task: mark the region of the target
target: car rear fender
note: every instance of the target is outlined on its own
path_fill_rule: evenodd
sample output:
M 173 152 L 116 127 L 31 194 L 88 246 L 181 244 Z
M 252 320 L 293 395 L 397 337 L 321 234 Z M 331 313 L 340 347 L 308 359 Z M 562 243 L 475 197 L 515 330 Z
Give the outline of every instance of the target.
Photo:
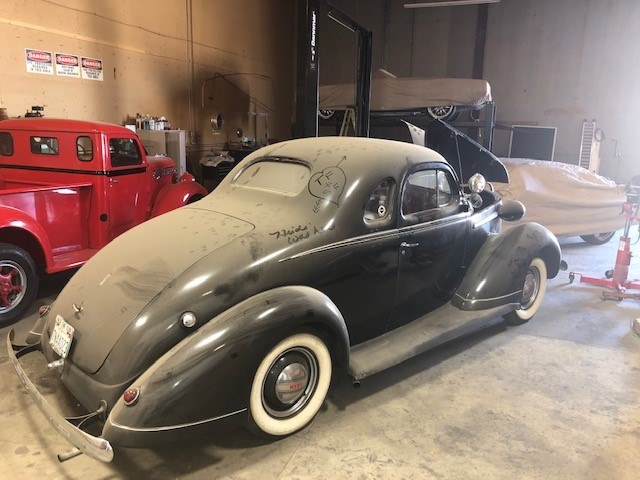
M 9 243 L 22 248 L 29 253 L 37 264 L 44 265 L 48 270 L 53 264 L 52 247 L 47 233 L 41 225 L 29 215 L 18 209 L 10 206 L 0 205 L 0 243 Z
M 534 258 L 539 257 L 545 262 L 548 278 L 554 278 L 560 269 L 561 253 L 556 237 L 547 229 L 536 223 L 524 223 L 502 233 L 488 236 L 484 244 L 476 255 L 452 300 L 453 305 L 463 310 L 482 310 L 512 303 L 516 305 L 520 303 L 522 286 L 530 263 Z
M 337 365 L 348 365 L 349 337 L 343 317 L 330 299 L 318 290 L 302 286 L 285 286 L 260 293 L 238 304 L 214 318 L 163 355 L 132 385 L 140 388 L 141 393 L 135 405 L 125 407 L 123 399 L 119 399 L 111 411 L 102 436 L 117 445 L 135 446 L 148 439 L 149 434 L 177 430 L 187 426 L 200 425 L 246 411 L 252 381 L 257 367 L 264 356 L 277 342 L 294 331 L 311 329 L 326 337 Z
M 177 183 L 169 184 L 164 185 L 158 194 L 155 203 L 153 207 L 151 216 L 152 218 L 192 202 L 209 194 L 204 187 L 195 181 L 192 175 L 186 173 L 182 175 Z

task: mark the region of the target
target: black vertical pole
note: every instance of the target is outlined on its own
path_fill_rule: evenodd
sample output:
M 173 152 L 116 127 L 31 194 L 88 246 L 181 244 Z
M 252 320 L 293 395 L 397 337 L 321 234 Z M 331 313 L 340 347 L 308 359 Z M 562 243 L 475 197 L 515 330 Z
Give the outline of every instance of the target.
M 476 31 L 476 38 L 474 51 L 473 72 L 473 79 L 483 79 L 483 72 L 485 53 L 486 40 L 488 21 L 488 9 L 489 5 L 485 4 L 481 4 L 478 9 L 478 13 Z
M 356 76 L 356 135 L 360 137 L 368 137 L 370 128 L 370 101 L 371 83 L 372 61 L 372 32 L 361 28 L 357 28 L 358 62 Z
M 297 48 L 296 71 L 296 100 L 294 134 L 294 138 L 313 137 L 318 135 L 318 116 L 319 66 L 317 44 L 318 46 L 318 20 L 320 0 L 304 0 L 298 2 L 297 23 Z

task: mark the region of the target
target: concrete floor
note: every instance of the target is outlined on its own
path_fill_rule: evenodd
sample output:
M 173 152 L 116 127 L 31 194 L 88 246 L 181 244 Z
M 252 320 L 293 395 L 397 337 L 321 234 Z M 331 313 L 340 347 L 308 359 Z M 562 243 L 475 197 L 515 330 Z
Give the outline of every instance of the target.
M 566 271 L 549 283 L 546 299 L 536 317 L 524 326 L 507 328 L 498 320 L 481 331 L 441 347 L 364 381 L 360 390 L 345 383 L 335 391 L 309 429 L 277 442 L 259 441 L 241 429 L 222 434 L 194 437 L 192 442 L 150 450 L 120 449 L 110 465 L 82 456 L 60 465 L 54 456 L 70 447 L 50 428 L 23 389 L 8 360 L 3 345 L 9 328 L 0 329 L 0 478 L 93 479 L 213 478 L 282 479 L 309 478 L 411 478 L 564 478 L 640 478 L 640 341 L 629 329 L 633 319 L 640 316 L 640 303 L 629 300 L 618 302 L 601 302 L 599 288 L 569 283 Z M 592 247 L 577 239 L 562 240 L 563 254 L 571 269 L 600 274 L 613 263 L 617 242 Z M 42 360 L 28 356 L 24 361 L 28 374 L 52 400 L 65 392 L 53 374 L 46 372 Z M 66 280 L 64 275 L 46 283 L 40 305 L 53 299 Z M 35 319 L 33 315 L 14 325 L 21 339 Z M 640 262 L 635 261 L 631 270 L 640 276 Z M 68 407 L 71 400 L 66 396 L 60 405 Z

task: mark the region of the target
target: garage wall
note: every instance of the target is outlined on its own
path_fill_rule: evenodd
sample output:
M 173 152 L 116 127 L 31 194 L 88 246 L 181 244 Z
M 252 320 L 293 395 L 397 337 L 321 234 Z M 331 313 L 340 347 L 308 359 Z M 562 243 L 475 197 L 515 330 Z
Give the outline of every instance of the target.
M 96 2 L 89 0 L 13 0 L 3 2 L 0 12 L 0 54 L 3 66 L 0 76 L 0 106 L 6 108 L 10 116 L 23 115 L 31 105 L 45 105 L 47 117 L 75 118 L 120 123 L 137 114 L 166 115 L 174 127 L 190 130 L 189 100 L 190 82 L 193 94 L 193 128 L 200 136 L 200 145 L 220 144 L 229 138 L 235 140 L 235 131 L 239 126 L 250 136 L 254 136 L 256 124 L 247 115 L 248 111 L 270 112 L 270 137 L 290 138 L 293 91 L 293 3 L 289 0 L 192 0 L 194 80 L 189 82 L 187 0 L 115 0 Z M 103 59 L 104 82 L 27 73 L 25 66 L 25 47 Z M 239 72 L 257 74 L 261 77 L 241 76 L 228 77 L 236 86 L 217 80 L 214 88 L 210 82 L 205 92 L 204 109 L 201 103 L 201 87 L 203 80 L 217 73 L 227 74 Z M 221 112 L 227 121 L 222 135 L 215 136 L 210 132 L 209 119 L 215 112 Z M 264 121 L 258 121 L 258 136 L 264 136 Z M 239 91 L 238 87 L 257 99 L 260 104 Z
M 332 2 L 373 32 L 373 69 L 384 68 L 400 77 L 471 77 L 478 7 L 474 5 L 454 8 L 404 9 L 405 0 L 337 0 Z M 320 84 L 329 84 L 353 81 L 355 73 L 355 35 L 323 15 L 320 25 Z M 385 7 L 387 18 L 385 22 Z
M 640 172 L 640 140 L 635 123 L 640 106 L 638 83 L 640 76 L 640 2 L 632 0 L 503 0 L 500 4 L 490 6 L 485 63 L 485 77 L 491 83 L 497 104 L 499 121 L 517 123 L 525 121 L 558 127 L 555 160 L 571 163 L 577 163 L 583 119 L 595 119 L 607 136 L 601 147 L 601 173 L 623 181 Z M 613 158 L 614 144 L 611 139 L 617 139 L 622 156 L 618 172 L 618 160 Z
M 640 23 L 640 3 L 636 0 L 503 0 L 498 4 L 490 5 L 483 77 L 490 82 L 496 103 L 498 122 L 513 124 L 520 123 L 558 127 L 555 158 L 558 162 L 577 163 L 583 119 L 595 119 L 607 136 L 601 147 L 601 173 L 623 182 L 640 172 L 640 136 L 636 134 L 635 115 L 640 106 L 640 95 L 636 86 L 640 73 L 640 40 L 638 30 Z M 409 0 L 341 0 L 334 2 L 373 32 L 374 49 L 373 62 L 374 69 L 383 67 L 400 76 L 472 77 L 478 6 L 408 9 L 402 7 Z M 353 81 L 354 76 L 355 49 L 351 34 L 330 20 L 322 17 L 320 42 L 321 84 Z M 502 132 L 496 132 L 495 153 L 507 154 L 508 136 Z M 389 4 L 388 25 L 385 33 L 384 4 Z M 616 138 L 622 157 L 614 158 L 614 142 Z

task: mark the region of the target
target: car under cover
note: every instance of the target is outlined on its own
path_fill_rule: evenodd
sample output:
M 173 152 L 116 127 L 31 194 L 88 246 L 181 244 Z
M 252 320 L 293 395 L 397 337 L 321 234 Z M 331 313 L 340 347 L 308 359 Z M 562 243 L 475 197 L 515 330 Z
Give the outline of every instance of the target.
M 623 227 L 625 219 L 621 214 L 621 206 L 625 200 L 625 187 L 577 165 L 531 159 L 501 158 L 509 173 L 510 183 L 494 182 L 496 191 L 504 201 L 518 200 L 524 204 L 527 210 L 525 218 L 521 221 L 505 223 L 505 228 L 512 228 L 524 222 L 535 222 L 545 226 L 557 236 L 570 236 L 594 234 L 617 231 Z

